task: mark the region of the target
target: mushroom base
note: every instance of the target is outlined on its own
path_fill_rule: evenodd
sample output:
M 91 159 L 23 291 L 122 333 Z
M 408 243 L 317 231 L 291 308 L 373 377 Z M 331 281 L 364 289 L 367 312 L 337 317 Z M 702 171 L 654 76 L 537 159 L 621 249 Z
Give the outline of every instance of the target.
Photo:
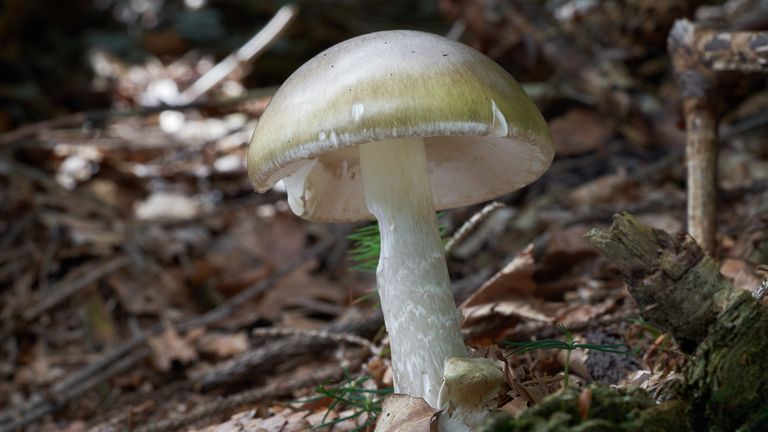
M 450 283 L 436 217 L 423 140 L 414 138 L 364 144 L 359 147 L 361 167 L 366 201 L 369 210 L 378 219 L 381 235 L 381 252 L 377 272 L 377 281 L 384 318 L 390 341 L 396 392 L 424 398 L 431 406 L 439 408 L 438 398 L 445 358 L 466 356 L 466 350 L 460 330 L 461 316 L 457 309 L 450 290 Z

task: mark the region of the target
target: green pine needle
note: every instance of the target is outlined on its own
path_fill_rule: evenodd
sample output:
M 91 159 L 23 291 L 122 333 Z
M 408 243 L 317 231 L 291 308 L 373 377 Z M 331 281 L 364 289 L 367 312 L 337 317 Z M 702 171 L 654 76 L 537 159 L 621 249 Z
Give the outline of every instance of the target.
M 317 430 L 330 429 L 338 423 L 356 418 L 364 414 L 368 415 L 364 423 L 352 431 L 360 431 L 368 429 L 374 424 L 381 411 L 381 403 L 384 396 L 393 393 L 393 388 L 377 389 L 364 388 L 364 384 L 372 377 L 365 375 L 354 379 L 345 371 L 345 382 L 340 385 L 334 386 L 321 385 L 314 390 L 321 396 L 295 401 L 300 403 L 315 401 L 326 397 L 332 400 L 327 409 L 321 423 L 311 430 Z M 353 414 L 328 421 L 328 416 L 337 408 L 353 408 Z
M 352 246 L 348 253 L 349 258 L 354 264 L 351 268 L 352 270 L 366 272 L 375 272 L 377 267 L 380 253 L 380 232 L 377 222 L 372 222 L 374 223 L 358 228 L 351 233 L 346 237 L 352 242 Z M 447 240 L 447 228 L 443 225 L 439 225 L 439 233 L 444 244 Z M 438 218 L 442 216 L 442 212 L 437 214 Z
M 570 354 L 574 349 L 583 349 L 623 355 L 630 355 L 635 356 L 639 353 L 629 350 L 623 350 L 624 344 L 584 344 L 576 343 L 571 331 L 562 324 L 558 326 L 565 336 L 565 341 L 551 339 L 534 341 L 518 342 L 502 342 L 502 345 L 508 346 L 514 348 L 512 354 L 518 355 L 541 349 L 562 349 L 567 350 L 566 362 L 564 370 L 564 382 L 563 389 L 568 388 L 569 378 Z

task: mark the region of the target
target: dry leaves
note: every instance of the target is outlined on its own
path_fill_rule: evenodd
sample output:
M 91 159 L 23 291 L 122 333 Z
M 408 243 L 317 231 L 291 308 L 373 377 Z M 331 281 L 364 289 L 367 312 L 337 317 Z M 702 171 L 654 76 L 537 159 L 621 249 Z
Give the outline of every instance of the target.
M 393 394 L 384 398 L 382 404 L 382 410 L 377 423 L 376 432 L 437 432 L 437 415 L 440 411 L 428 405 L 423 399 L 401 394 Z
M 189 341 L 179 335 L 173 327 L 169 326 L 163 333 L 155 337 L 149 337 L 148 344 L 152 351 L 151 359 L 154 366 L 161 371 L 170 371 L 173 361 L 185 365 L 197 360 L 198 356 L 197 352 Z

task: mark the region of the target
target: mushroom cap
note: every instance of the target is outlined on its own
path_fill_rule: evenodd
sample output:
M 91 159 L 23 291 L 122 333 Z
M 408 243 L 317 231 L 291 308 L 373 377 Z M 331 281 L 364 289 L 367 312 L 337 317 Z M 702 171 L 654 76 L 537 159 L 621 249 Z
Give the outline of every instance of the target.
M 276 92 L 259 121 L 252 138 L 247 161 L 249 175 L 255 188 L 262 193 L 286 177 L 291 208 L 301 217 L 317 221 L 351 221 L 371 218 L 364 196 L 357 145 L 369 142 L 421 137 L 425 146 L 436 209 L 464 206 L 485 201 L 516 190 L 534 181 L 550 166 L 554 153 L 553 141 L 546 122 L 536 107 L 519 85 L 502 67 L 475 49 L 441 36 L 417 31 L 394 30 L 371 33 L 342 42 L 322 52 L 297 69 Z

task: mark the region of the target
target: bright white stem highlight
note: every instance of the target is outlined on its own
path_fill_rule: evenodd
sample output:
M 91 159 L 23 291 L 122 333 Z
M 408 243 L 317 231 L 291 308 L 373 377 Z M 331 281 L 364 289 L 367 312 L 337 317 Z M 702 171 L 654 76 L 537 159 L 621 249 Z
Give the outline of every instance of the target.
M 461 315 L 457 309 L 450 290 L 450 283 L 437 223 L 423 140 L 414 138 L 364 144 L 359 147 L 364 190 L 368 208 L 378 219 L 381 235 L 381 252 L 377 272 L 378 287 L 385 323 L 390 339 L 396 392 L 424 398 L 432 407 L 439 408 L 438 398 L 445 358 L 467 356 L 460 329 Z

